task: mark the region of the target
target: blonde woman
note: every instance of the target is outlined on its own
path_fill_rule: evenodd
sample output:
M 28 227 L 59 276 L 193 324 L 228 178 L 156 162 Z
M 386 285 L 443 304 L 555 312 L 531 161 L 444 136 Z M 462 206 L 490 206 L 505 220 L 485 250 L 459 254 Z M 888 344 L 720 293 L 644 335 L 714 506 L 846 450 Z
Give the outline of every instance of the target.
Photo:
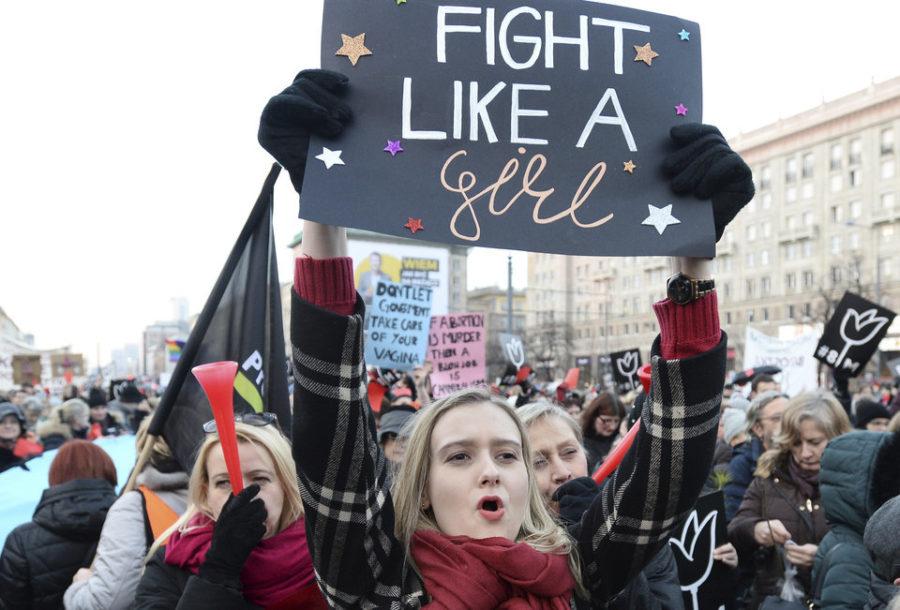
M 138 586 L 135 603 L 137 609 L 189 608 L 193 609 L 256 608 L 326 608 L 316 586 L 306 540 L 302 506 L 297 485 L 297 476 L 289 444 L 276 426 L 274 414 L 252 414 L 236 416 L 235 429 L 245 490 L 234 496 L 214 420 L 204 425 L 207 436 L 199 450 L 189 483 L 190 506 L 181 518 L 151 547 L 145 572 Z
M 754 578 L 752 608 L 758 606 L 767 595 L 778 595 L 785 571 L 785 560 L 797 567 L 797 579 L 806 594 L 810 594 L 812 569 L 818 545 L 829 529 L 820 499 L 818 478 L 821 457 L 830 440 L 851 430 L 850 422 L 842 406 L 831 394 L 820 392 L 807 392 L 792 398 L 784 410 L 780 432 L 772 440 L 773 447 L 760 456 L 755 475 L 736 514 L 728 527 L 729 536 L 745 557 L 754 557 L 757 563 Z
M 408 441 L 404 463 L 389 489 L 387 463 L 376 441 L 373 417 L 367 403 L 363 354 L 364 304 L 355 292 L 344 229 L 306 221 L 295 275 L 291 330 L 295 383 L 293 447 L 310 534 L 310 551 L 323 592 L 333 607 L 494 609 L 498 607 L 569 608 L 579 581 L 598 605 L 615 598 L 629 580 L 642 569 L 664 543 L 673 525 L 692 508 L 711 464 L 724 372 L 726 340 L 719 327 L 715 294 L 676 293 L 683 305 L 668 301 L 656 305 L 662 334 L 652 353 L 654 382 L 650 405 L 643 413 L 643 430 L 616 475 L 587 510 L 581 526 L 570 535 L 553 521 L 540 494 L 533 470 L 527 434 L 509 406 L 480 391 L 464 391 L 435 402 L 419 414 Z M 301 189 L 310 132 L 335 137 L 352 116 L 339 97 L 349 83 L 343 75 L 315 69 L 302 72 L 285 91 L 271 99 L 261 118 L 259 140 L 288 170 L 297 192 Z M 714 128 L 694 124 L 673 130 L 674 148 L 663 169 L 673 176 L 672 189 L 713 198 L 718 234 L 752 195 L 750 171 Z M 708 279 L 706 261 L 683 259 L 678 285 L 697 286 L 688 279 Z

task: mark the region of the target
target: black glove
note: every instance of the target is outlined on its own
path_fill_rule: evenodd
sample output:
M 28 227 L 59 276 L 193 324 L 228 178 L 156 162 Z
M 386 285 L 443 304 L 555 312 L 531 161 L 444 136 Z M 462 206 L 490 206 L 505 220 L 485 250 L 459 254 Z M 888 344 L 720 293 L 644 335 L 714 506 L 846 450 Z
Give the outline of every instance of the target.
M 580 522 L 583 514 L 587 511 L 593 500 L 599 493 L 599 487 L 589 475 L 571 480 L 560 486 L 551 499 L 559 504 L 559 516 L 566 526 Z
M 753 197 L 755 190 L 750 169 L 740 156 L 732 150 L 716 127 L 697 123 L 689 123 L 670 128 L 670 135 L 677 149 L 666 157 L 663 163 L 663 172 L 671 178 L 671 189 L 678 194 L 692 193 L 700 199 L 711 199 L 713 206 L 716 240 L 720 240 L 726 226 Z
M 199 577 L 214 583 L 240 588 L 240 573 L 249 555 L 265 534 L 267 513 L 264 502 L 256 497 L 260 489 L 259 485 L 254 484 L 247 487 L 236 496 L 232 495 L 226 502 L 215 524 L 211 544 L 204 561 L 199 570 Z
M 310 137 L 312 133 L 325 137 L 335 137 L 343 131 L 344 127 L 352 118 L 351 108 L 338 98 L 348 87 L 348 78 L 340 73 L 324 70 L 305 70 L 298 73 L 292 84 L 279 94 L 271 98 L 262 112 L 258 134 L 258 141 L 288 172 L 296 192 L 301 192 Z

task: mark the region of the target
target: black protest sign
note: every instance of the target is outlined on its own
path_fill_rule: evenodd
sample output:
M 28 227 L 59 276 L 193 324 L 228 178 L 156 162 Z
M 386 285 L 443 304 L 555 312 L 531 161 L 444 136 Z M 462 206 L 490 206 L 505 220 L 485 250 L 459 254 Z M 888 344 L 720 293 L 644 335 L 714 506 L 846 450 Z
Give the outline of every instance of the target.
M 642 360 L 639 348 L 637 348 L 616 352 L 610 354 L 610 366 L 612 367 L 613 377 L 618 391 L 624 393 L 635 389 L 640 386 L 640 381 L 637 374 L 642 364 Z
M 535 0 L 522 7 L 500 0 L 418 0 L 402 3 L 391 0 L 329 0 L 324 7 L 321 66 L 347 74 L 351 84 L 346 100 L 354 110 L 354 122 L 337 139 L 312 138 L 307 159 L 301 217 L 427 241 L 582 255 L 714 255 L 714 231 L 710 203 L 674 195 L 660 170 L 664 156 L 671 150 L 670 127 L 702 119 L 700 31 L 698 24 L 666 15 L 585 1 Z
M 505 360 L 512 365 L 518 370 L 526 361 L 526 353 L 524 343 L 521 336 L 507 333 L 499 333 L 498 337 Z
M 822 362 L 832 367 L 836 376 L 845 377 L 853 377 L 860 374 L 887 332 L 896 313 L 853 293 L 846 292 L 836 308 L 830 320 L 826 323 L 823 333 L 816 348 L 815 357 Z
M 676 529 L 669 541 L 678 568 L 679 580 L 684 598 L 685 608 L 692 610 L 698 610 L 706 608 L 717 608 L 733 596 L 733 577 L 730 569 L 724 564 L 713 559 L 713 550 L 727 542 L 724 497 L 722 490 L 700 497 L 681 528 Z

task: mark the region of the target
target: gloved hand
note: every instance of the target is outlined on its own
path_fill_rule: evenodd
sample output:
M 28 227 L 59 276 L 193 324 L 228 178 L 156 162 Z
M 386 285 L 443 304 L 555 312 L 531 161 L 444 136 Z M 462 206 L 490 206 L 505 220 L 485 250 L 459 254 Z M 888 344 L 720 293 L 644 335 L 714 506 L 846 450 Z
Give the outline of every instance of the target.
M 712 199 L 714 218 L 717 243 L 721 238 L 726 226 L 753 197 L 755 190 L 750 169 L 740 156 L 732 150 L 716 127 L 697 123 L 688 123 L 671 127 L 670 135 L 677 149 L 666 157 L 663 163 L 663 171 L 671 180 L 671 189 L 678 194 L 692 193 L 700 199 Z
M 588 510 L 592 501 L 598 494 L 600 489 L 590 476 L 586 476 L 573 479 L 560 486 L 551 499 L 559 505 L 559 515 L 563 523 L 568 525 L 580 522 L 583 514 Z
M 348 86 L 349 79 L 340 73 L 319 69 L 300 71 L 290 86 L 269 100 L 262 113 L 258 133 L 258 141 L 288 172 L 296 192 L 301 192 L 310 137 L 312 133 L 325 137 L 337 137 L 352 118 L 352 110 L 338 96 L 344 93 Z
M 249 555 L 265 535 L 267 512 L 264 502 L 256 497 L 260 490 L 258 483 L 247 487 L 236 496 L 232 495 L 226 502 L 215 524 L 211 544 L 198 575 L 205 580 L 239 589 L 240 585 L 240 573 Z

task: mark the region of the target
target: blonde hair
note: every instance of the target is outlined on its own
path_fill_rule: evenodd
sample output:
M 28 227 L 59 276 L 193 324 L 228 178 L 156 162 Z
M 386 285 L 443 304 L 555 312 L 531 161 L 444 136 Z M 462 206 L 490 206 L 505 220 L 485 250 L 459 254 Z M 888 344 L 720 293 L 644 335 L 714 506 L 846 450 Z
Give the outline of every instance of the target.
M 536 484 L 528 438 L 524 425 L 513 409 L 505 402 L 480 389 L 465 389 L 438 400 L 422 409 L 416 417 L 407 443 L 405 457 L 392 486 L 392 493 L 395 511 L 395 534 L 406 550 L 407 560 L 417 569 L 410 553 L 410 546 L 414 533 L 419 530 L 440 530 L 430 506 L 423 507 L 428 474 L 431 463 L 431 440 L 434 428 L 442 416 L 456 407 L 487 404 L 502 409 L 515 424 L 522 442 L 523 458 L 528 480 L 528 505 L 517 541 L 526 543 L 539 552 L 566 555 L 573 576 L 581 589 L 580 569 L 576 546 L 563 528 L 556 522 L 546 506 Z
M 851 431 L 852 427 L 842 406 L 831 393 L 816 391 L 802 393 L 789 400 L 782 417 L 781 432 L 773 438 L 773 447 L 760 456 L 755 475 L 764 478 L 771 476 L 778 467 L 784 464 L 790 454 L 791 447 L 801 441 L 800 426 L 803 421 L 812 420 L 817 424 L 828 440 Z
M 583 437 L 581 428 L 577 421 L 568 413 L 560 407 L 547 401 L 539 401 L 526 404 L 518 409 L 516 413 L 526 428 L 530 428 L 534 424 L 543 419 L 549 417 L 555 417 L 562 421 L 570 428 L 579 444 L 583 443 Z
M 235 421 L 235 431 L 238 443 L 248 443 L 268 454 L 272 460 L 276 478 L 284 491 L 284 500 L 277 530 L 279 533 L 303 515 L 303 508 L 299 491 L 298 477 L 289 442 L 275 425 L 255 426 Z M 147 554 L 145 561 L 149 561 L 153 555 L 168 539 L 176 531 L 187 531 L 188 523 L 198 512 L 214 519 L 208 507 L 209 475 L 207 469 L 207 462 L 211 450 L 219 444 L 219 434 L 208 434 L 199 448 L 189 482 L 189 506 L 183 515 L 154 541 Z

